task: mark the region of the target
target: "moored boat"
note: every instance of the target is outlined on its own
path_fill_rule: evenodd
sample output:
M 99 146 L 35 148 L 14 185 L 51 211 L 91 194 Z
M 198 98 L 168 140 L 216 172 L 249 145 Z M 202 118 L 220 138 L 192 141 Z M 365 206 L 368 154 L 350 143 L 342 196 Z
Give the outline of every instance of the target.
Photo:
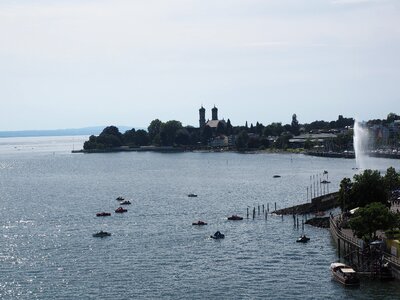
M 189 196 L 187 197 L 197 197 L 197 194 L 191 193 L 187 195 Z
M 358 276 L 355 270 L 349 266 L 342 263 L 332 263 L 330 267 L 334 279 L 347 286 L 356 286 L 360 284 L 360 281 Z
M 203 221 L 199 220 L 200 221 L 194 222 L 193 221 L 192 225 L 197 225 L 202 226 L 203 225 L 207 225 L 207 223 Z
M 311 239 L 305 235 L 301 235 L 296 241 L 297 242 L 306 243 Z
M 128 210 L 121 207 L 118 207 L 115 211 L 115 213 L 123 213 L 128 211 Z
M 102 238 L 104 237 L 111 236 L 111 233 L 103 231 L 99 231 L 99 232 L 93 234 L 93 237 L 98 237 Z
M 219 232 L 221 231 L 218 231 L 213 234 L 215 235 L 211 235 L 210 238 L 215 239 L 224 239 L 225 237 L 225 235 L 221 233 Z
M 121 196 L 120 196 L 116 198 L 116 200 L 121 201 L 125 200 L 125 198 Z
M 98 212 L 100 213 L 96 213 L 97 218 L 98 217 L 111 216 L 111 213 L 105 212 Z
M 123 200 L 125 201 L 120 202 L 120 205 L 130 205 L 131 203 L 131 201 L 127 200 Z
M 233 215 L 227 218 L 229 220 L 243 220 L 243 217 L 241 217 L 237 215 Z

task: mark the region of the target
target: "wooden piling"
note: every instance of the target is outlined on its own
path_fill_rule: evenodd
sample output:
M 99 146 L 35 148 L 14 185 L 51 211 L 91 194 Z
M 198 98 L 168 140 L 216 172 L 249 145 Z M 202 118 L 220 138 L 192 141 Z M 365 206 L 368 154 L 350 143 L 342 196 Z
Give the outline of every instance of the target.
M 256 211 L 254 206 L 253 211 L 253 221 L 255 218 Z
M 275 201 L 275 212 L 277 210 L 277 206 Z
M 247 206 L 247 219 L 249 219 L 249 208 Z
M 264 215 L 265 210 L 264 203 L 262 206 L 262 211 Z

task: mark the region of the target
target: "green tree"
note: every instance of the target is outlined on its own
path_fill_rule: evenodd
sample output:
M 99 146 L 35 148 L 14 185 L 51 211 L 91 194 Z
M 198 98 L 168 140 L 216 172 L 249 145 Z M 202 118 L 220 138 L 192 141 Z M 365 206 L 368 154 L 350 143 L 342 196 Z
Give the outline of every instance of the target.
M 231 135 L 233 132 L 233 127 L 232 127 L 230 119 L 227 120 L 226 129 L 226 133 L 227 135 Z
M 98 147 L 97 140 L 96 136 L 92 135 L 90 136 L 88 141 L 85 141 L 83 146 L 84 150 L 90 150 L 97 149 Z
M 246 131 L 244 130 L 242 130 L 239 134 L 236 139 L 236 145 L 237 149 L 242 150 L 244 150 L 248 148 L 248 145 L 249 137 Z
M 159 142 L 157 143 L 156 141 L 156 137 L 158 134 L 158 141 L 161 129 L 163 122 L 158 119 L 156 119 L 152 121 L 148 127 L 148 135 L 151 143 L 156 144 L 159 144 Z
M 284 129 L 283 128 L 282 123 L 270 123 L 272 124 L 268 125 L 264 128 L 263 135 L 268 137 L 269 136 L 279 136 L 283 133 Z
M 136 131 L 133 127 L 131 130 L 127 130 L 123 135 L 123 137 L 122 139 L 124 144 L 127 145 L 135 145 L 135 135 Z
M 190 135 L 187 129 L 183 128 L 178 130 L 177 130 L 175 139 L 175 143 L 178 145 L 185 145 L 185 146 L 190 144 Z
M 162 124 L 160 132 L 161 144 L 164 146 L 172 146 L 174 143 L 177 131 L 182 128 L 182 123 L 178 121 L 175 120 L 171 120 L 167 122 Z
M 202 131 L 201 138 L 203 145 L 208 145 L 209 140 L 211 139 L 213 135 L 212 130 L 210 127 L 211 126 L 205 125 Z
M 383 179 L 384 181 L 385 187 L 388 194 L 388 195 L 394 190 L 399 188 L 400 186 L 400 174 L 396 172 L 395 168 L 391 167 L 390 166 L 387 170 L 385 175 Z
M 350 195 L 352 187 L 352 183 L 350 178 L 345 178 L 340 182 L 339 197 L 339 201 L 342 211 L 347 211 L 349 206 L 351 202 L 350 199 Z
M 300 134 L 300 127 L 299 123 L 297 119 L 297 115 L 295 114 L 293 114 L 292 119 L 291 126 L 291 130 L 292 134 L 296 136 Z
M 363 172 L 364 173 L 354 175 L 353 179 L 354 181 L 351 189 L 349 202 L 348 207 L 349 209 L 357 207 L 363 207 L 371 203 L 375 202 L 379 202 L 385 205 L 388 205 L 387 199 L 388 201 L 387 193 L 385 187 L 384 181 L 379 172 L 368 169 Z
M 373 240 L 376 236 L 376 230 L 386 230 L 395 227 L 397 224 L 397 218 L 383 203 L 373 202 L 364 207 L 358 209 L 350 220 L 349 223 L 350 228 L 352 229 L 357 237 L 362 238 L 367 241 Z
M 137 146 L 147 146 L 149 143 L 149 139 L 147 131 L 140 129 L 135 132 L 134 141 Z

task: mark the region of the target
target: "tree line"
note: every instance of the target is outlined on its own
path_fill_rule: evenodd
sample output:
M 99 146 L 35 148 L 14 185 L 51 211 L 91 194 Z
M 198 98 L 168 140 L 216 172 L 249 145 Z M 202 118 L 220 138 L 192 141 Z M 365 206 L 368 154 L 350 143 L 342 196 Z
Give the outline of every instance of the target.
M 309 132 L 315 130 L 329 130 L 342 128 L 353 125 L 355 119 L 339 117 L 337 121 L 326 122 L 324 121 L 315 121 L 309 124 L 299 124 L 296 114 L 293 114 L 291 124 L 283 124 L 279 122 L 274 122 L 266 126 L 258 122 L 248 125 L 247 121 L 244 126 L 232 126 L 230 119 L 225 122 L 219 122 L 218 127 L 214 128 L 207 126 L 200 128 L 189 126 L 184 127 L 180 121 L 172 120 L 166 122 L 156 119 L 151 122 L 146 130 L 142 129 L 136 130 L 133 128 L 123 133 L 122 134 L 116 126 L 105 127 L 98 137 L 93 135 L 84 144 L 84 150 L 90 150 L 94 149 L 103 150 L 115 148 L 123 146 L 136 147 L 152 145 L 157 146 L 205 147 L 209 144 L 210 140 L 218 136 L 235 136 L 235 142 L 234 146 L 239 150 L 246 149 L 264 149 L 268 148 L 287 149 L 289 146 L 289 140 L 304 131 Z M 342 148 L 347 146 L 352 137 L 344 134 L 339 134 L 337 140 L 338 147 Z M 313 147 L 311 141 L 307 147 Z

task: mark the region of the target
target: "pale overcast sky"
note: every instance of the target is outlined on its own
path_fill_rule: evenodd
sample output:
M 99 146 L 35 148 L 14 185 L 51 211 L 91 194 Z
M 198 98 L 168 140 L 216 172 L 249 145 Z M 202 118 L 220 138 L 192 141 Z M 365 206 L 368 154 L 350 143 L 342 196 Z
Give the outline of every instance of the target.
M 25 1 L 0 0 L 0 130 L 73 128 L 100 125 L 125 125 L 145 128 L 155 117 L 164 121 L 175 119 L 186 125 L 198 126 L 198 110 L 202 104 L 207 110 L 207 118 L 211 118 L 210 110 L 214 104 L 219 108 L 219 117 L 229 119 L 234 126 L 258 121 L 267 124 L 276 121 L 290 123 L 292 114 L 296 113 L 301 124 L 318 119 L 335 120 L 339 114 L 360 119 L 383 118 L 390 112 L 400 113 L 400 0 L 101 0 L 49 0 Z

